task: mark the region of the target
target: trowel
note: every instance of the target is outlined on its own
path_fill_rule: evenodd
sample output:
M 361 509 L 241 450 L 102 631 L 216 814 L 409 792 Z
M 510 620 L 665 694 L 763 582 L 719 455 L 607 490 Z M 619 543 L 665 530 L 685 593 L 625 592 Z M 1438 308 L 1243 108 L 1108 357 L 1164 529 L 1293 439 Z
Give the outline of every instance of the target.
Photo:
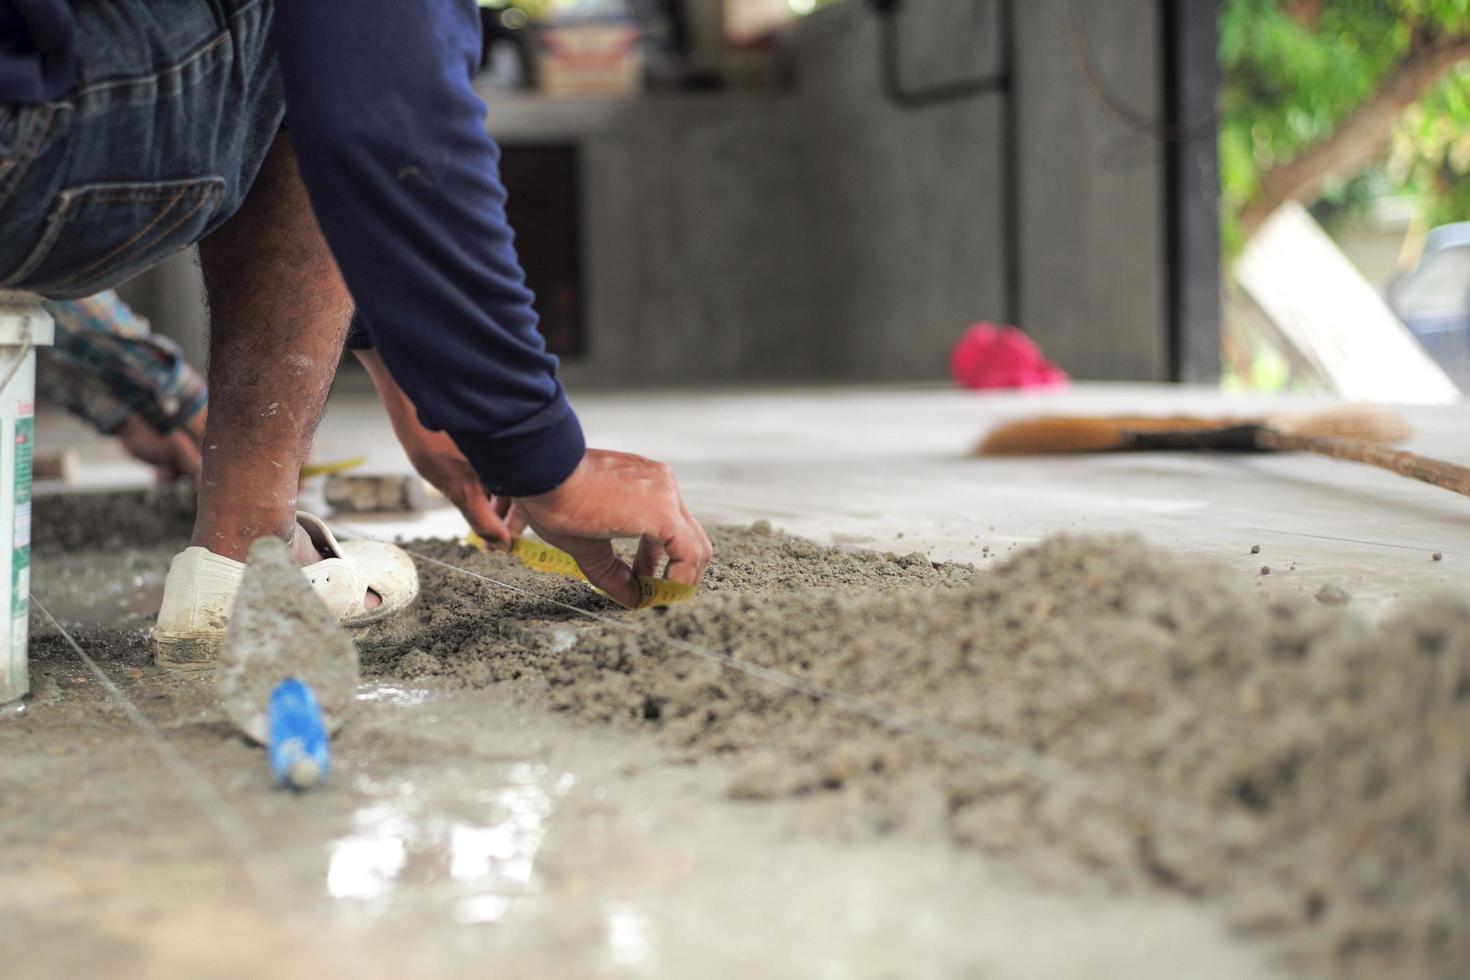
M 329 768 L 328 736 L 340 728 L 355 703 L 360 671 L 358 652 L 350 637 L 314 591 L 281 540 L 270 537 L 257 540 L 251 547 L 237 598 L 220 647 L 217 680 L 221 704 L 229 720 L 251 740 L 270 749 L 271 766 L 279 783 L 293 789 L 307 789 L 324 779 Z

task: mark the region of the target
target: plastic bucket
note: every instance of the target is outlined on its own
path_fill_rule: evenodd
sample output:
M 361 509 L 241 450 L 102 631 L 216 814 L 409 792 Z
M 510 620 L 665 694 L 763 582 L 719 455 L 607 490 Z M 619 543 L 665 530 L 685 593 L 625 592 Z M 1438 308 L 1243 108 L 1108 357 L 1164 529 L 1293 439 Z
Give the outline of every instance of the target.
M 32 456 L 34 439 L 35 347 L 54 343 L 54 323 L 33 294 L 0 291 L 0 542 L 10 543 L 0 547 L 0 582 L 7 586 L 8 604 L 0 600 L 0 611 L 8 611 L 8 618 L 0 614 L 0 707 L 18 701 L 29 692 L 27 661 L 30 579 Z

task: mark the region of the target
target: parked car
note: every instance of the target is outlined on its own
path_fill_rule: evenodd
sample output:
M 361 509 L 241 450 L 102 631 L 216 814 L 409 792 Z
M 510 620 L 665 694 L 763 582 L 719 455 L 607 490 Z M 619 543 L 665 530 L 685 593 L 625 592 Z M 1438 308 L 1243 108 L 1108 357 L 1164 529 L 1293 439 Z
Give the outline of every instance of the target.
M 1392 280 L 1386 291 L 1389 305 L 1429 354 L 1463 391 L 1470 391 L 1470 221 L 1436 227 L 1428 234 L 1422 255 L 1415 267 Z

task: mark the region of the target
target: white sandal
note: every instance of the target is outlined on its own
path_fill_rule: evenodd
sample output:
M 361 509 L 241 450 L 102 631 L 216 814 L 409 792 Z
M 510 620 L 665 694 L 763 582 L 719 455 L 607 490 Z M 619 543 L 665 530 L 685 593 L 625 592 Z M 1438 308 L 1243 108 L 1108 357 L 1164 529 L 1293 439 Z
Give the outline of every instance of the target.
M 419 586 L 416 568 L 407 553 L 390 543 L 361 539 L 340 543 L 321 519 L 300 511 L 296 519 L 318 550 L 330 556 L 300 569 L 334 617 L 347 628 L 379 621 L 402 611 L 417 597 Z M 199 670 L 212 668 L 243 574 L 245 564 L 193 545 L 174 557 L 165 584 L 162 605 L 153 633 L 156 664 L 176 669 Z M 367 609 L 364 598 L 369 590 L 379 597 L 380 605 Z

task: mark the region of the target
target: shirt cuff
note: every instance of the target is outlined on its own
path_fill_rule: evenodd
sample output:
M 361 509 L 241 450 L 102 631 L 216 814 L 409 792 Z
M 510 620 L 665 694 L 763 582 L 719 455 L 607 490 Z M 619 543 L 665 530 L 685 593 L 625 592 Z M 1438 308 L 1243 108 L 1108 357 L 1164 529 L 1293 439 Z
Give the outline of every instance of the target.
M 486 490 L 492 494 L 514 497 L 538 495 L 554 489 L 566 480 L 583 459 L 586 447 L 580 424 L 559 382 L 556 397 L 548 406 L 504 432 L 491 436 L 450 433 L 456 444 L 475 468 Z

